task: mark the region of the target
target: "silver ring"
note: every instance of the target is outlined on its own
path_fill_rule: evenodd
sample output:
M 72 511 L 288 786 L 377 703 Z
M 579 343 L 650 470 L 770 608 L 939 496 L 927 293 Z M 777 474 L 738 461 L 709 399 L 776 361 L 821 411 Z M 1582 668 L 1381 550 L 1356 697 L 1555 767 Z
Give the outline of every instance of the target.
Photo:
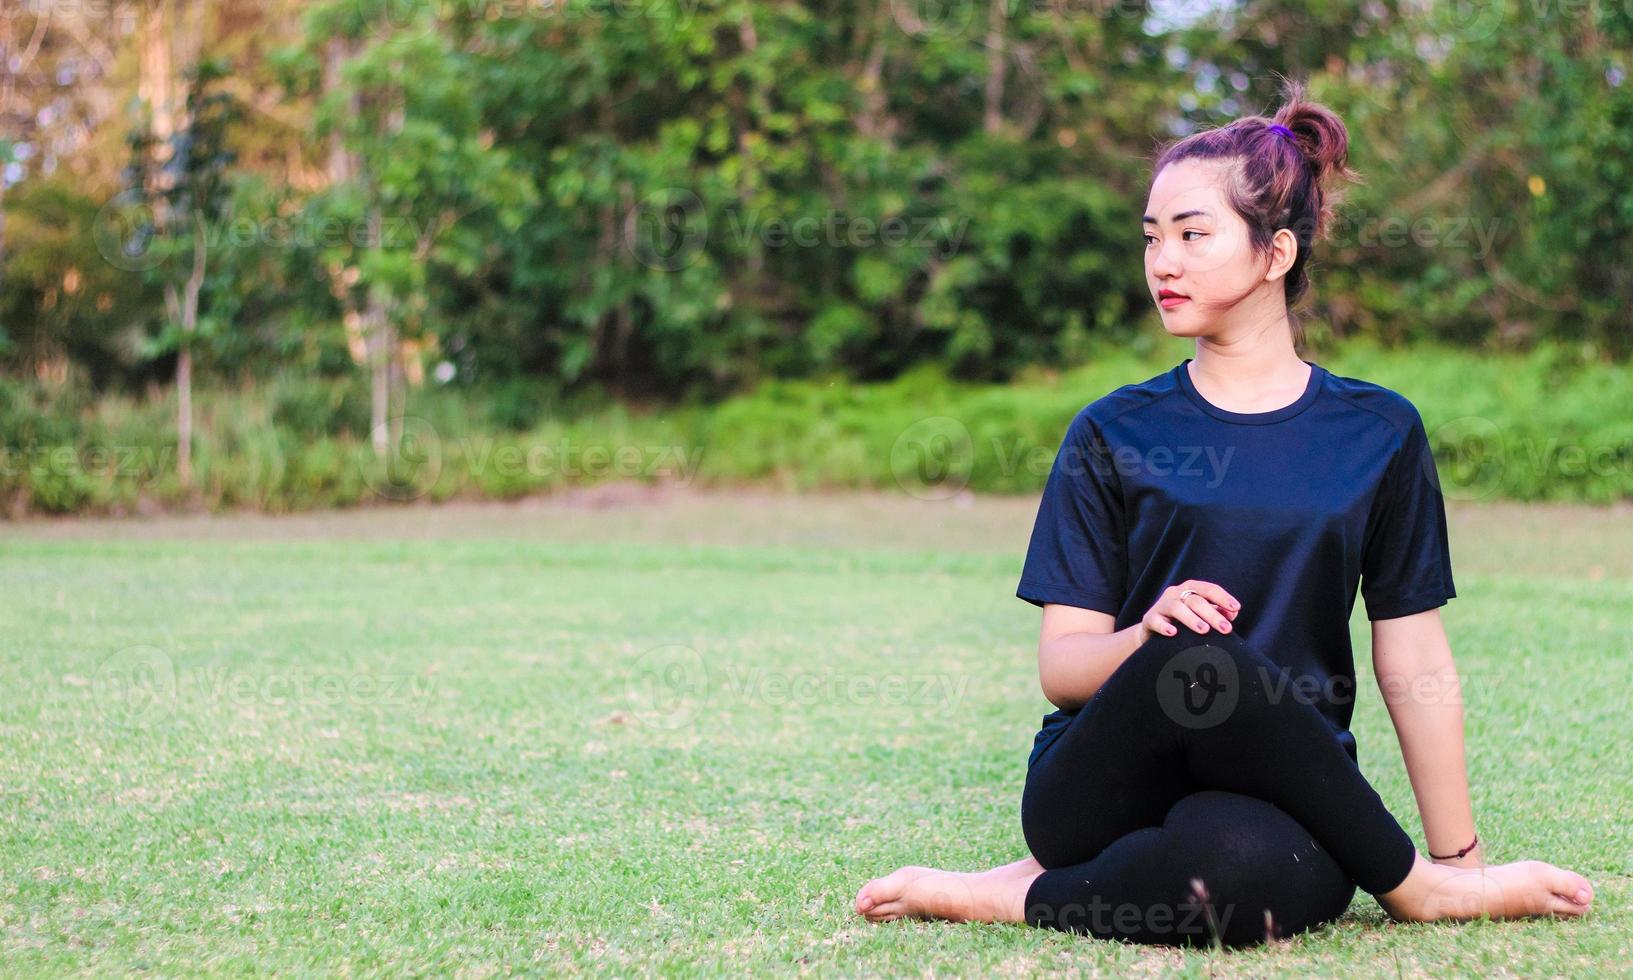
M 1191 594 L 1197 594 L 1197 590 L 1183 590 L 1179 597 L 1182 600 L 1187 596 Z

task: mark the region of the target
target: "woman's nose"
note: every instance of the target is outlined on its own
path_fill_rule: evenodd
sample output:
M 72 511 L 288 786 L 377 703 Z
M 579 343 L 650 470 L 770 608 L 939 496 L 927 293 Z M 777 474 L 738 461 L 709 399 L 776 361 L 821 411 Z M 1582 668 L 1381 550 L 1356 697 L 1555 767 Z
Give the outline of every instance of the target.
M 1181 270 L 1176 256 L 1172 254 L 1168 246 L 1165 242 L 1157 247 L 1152 257 L 1152 274 L 1161 279 L 1169 279 L 1177 277 Z

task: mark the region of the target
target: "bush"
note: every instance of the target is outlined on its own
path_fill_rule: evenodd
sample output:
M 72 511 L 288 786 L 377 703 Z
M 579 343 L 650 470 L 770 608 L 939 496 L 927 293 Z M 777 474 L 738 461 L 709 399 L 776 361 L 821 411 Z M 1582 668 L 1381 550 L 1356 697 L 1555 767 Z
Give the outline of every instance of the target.
M 506 386 L 491 392 L 436 386 L 414 389 L 406 407 L 414 443 L 395 458 L 376 460 L 367 435 L 365 389 L 356 381 L 291 383 L 198 393 L 194 489 L 183 488 L 175 471 L 174 396 L 96 398 L 86 385 L 0 381 L 0 433 L 7 442 L 0 494 L 10 512 L 120 513 L 147 506 L 292 510 L 466 497 L 502 499 L 613 479 L 682 481 L 718 486 L 761 483 L 789 489 L 874 488 L 939 497 L 958 491 L 1033 493 L 1042 487 L 1067 424 L 1082 407 L 1108 391 L 1167 370 L 1190 352 L 1187 344 L 1162 340 L 1150 346 L 1095 350 L 1085 366 L 1062 374 L 1036 369 L 1014 385 L 979 385 L 954 381 L 940 367 L 925 365 L 886 383 L 862 384 L 839 377 L 773 381 L 713 407 L 689 405 L 637 410 L 616 404 L 553 404 L 545 389 Z M 1306 355 L 1336 373 L 1377 382 L 1410 398 L 1424 417 L 1448 501 L 1551 500 L 1605 503 L 1633 498 L 1633 386 L 1627 365 L 1603 363 L 1580 345 L 1544 345 L 1531 355 L 1486 356 L 1430 347 L 1394 350 L 1352 342 L 1328 355 Z

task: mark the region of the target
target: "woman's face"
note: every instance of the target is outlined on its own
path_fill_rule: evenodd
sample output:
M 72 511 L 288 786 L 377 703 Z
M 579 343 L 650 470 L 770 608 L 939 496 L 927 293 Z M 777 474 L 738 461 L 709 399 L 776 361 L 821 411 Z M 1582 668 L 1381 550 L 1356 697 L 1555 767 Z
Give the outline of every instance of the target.
M 1247 225 L 1226 202 L 1221 187 L 1226 166 L 1217 162 L 1189 159 L 1164 166 L 1152 184 L 1144 216 L 1146 282 L 1168 332 L 1179 337 L 1212 334 L 1245 316 L 1244 323 L 1287 314 L 1281 278 L 1291 265 L 1296 244 L 1290 231 L 1279 231 L 1270 256 L 1252 254 Z M 1165 292 L 1179 293 L 1184 299 L 1169 299 Z

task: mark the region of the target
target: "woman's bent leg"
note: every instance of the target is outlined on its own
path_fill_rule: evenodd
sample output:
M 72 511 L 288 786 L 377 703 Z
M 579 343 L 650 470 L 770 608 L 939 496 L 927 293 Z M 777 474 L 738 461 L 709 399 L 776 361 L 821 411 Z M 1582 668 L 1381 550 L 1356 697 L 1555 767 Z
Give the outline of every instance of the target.
M 1298 689 L 1284 671 L 1233 634 L 1200 635 L 1183 631 L 1175 637 L 1156 636 L 1130 655 L 1029 771 L 1022 801 L 1022 828 L 1033 854 L 1046 869 L 1082 864 L 1133 831 L 1158 826 L 1174 803 L 1198 789 L 1223 790 L 1268 801 L 1306 829 L 1352 881 L 1373 895 L 1396 888 L 1413 868 L 1416 848 L 1313 706 L 1292 695 Z
M 1030 925 L 1148 944 L 1245 946 L 1269 939 L 1283 939 L 1325 924 L 1346 911 L 1356 886 L 1304 828 L 1286 814 L 1263 800 L 1222 791 L 1201 791 L 1182 798 L 1168 813 L 1163 824 L 1128 833 L 1085 864 L 1043 871 L 1026 891 L 1025 920 Z

